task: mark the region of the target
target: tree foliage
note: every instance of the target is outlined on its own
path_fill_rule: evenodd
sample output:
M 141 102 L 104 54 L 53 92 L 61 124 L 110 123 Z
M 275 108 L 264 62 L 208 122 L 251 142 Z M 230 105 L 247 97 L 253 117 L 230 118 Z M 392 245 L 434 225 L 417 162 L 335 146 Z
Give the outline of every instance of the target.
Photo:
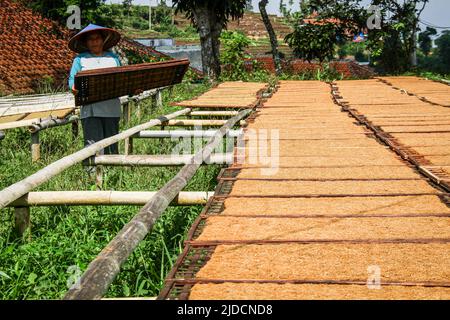
M 440 60 L 441 66 L 442 64 L 442 69 L 443 73 L 450 74 L 450 31 L 446 29 L 442 34 L 436 41 L 437 49 L 436 53 Z
M 234 81 L 237 80 L 242 80 L 246 73 L 245 64 L 247 60 L 251 59 L 251 57 L 246 51 L 250 44 L 251 44 L 251 40 L 247 36 L 241 32 L 237 31 L 226 31 L 222 32 L 221 39 L 223 49 L 220 56 L 221 63 L 224 68 L 222 74 L 226 79 Z
M 427 27 L 426 30 L 420 33 L 418 39 L 420 48 L 425 55 L 428 56 L 431 51 L 432 47 L 432 40 L 431 36 L 435 35 L 437 34 L 437 30 L 433 28 Z
M 369 45 L 372 50 L 381 70 L 390 73 L 399 73 L 404 72 L 410 68 L 415 64 L 416 38 L 416 33 L 420 16 L 429 0 L 406 0 L 402 1 L 392 0 L 372 0 L 372 4 L 377 6 L 381 9 L 382 19 L 381 29 L 369 30 Z
M 29 1 L 21 0 L 21 2 L 33 10 L 39 13 L 43 16 L 57 22 L 62 25 L 66 25 L 67 18 L 72 14 L 67 12 L 67 10 L 70 5 L 77 5 L 81 10 L 81 19 L 82 25 L 86 25 L 92 23 L 109 26 L 110 27 L 121 27 L 118 26 L 110 13 L 110 6 L 105 5 L 105 0 L 85 0 L 81 1 L 77 0 L 31 0 Z
M 172 0 L 173 5 L 176 9 L 176 12 L 185 13 L 186 17 L 190 19 L 193 25 L 197 28 L 200 38 L 202 50 L 202 57 L 203 71 L 211 79 L 217 79 L 220 75 L 221 70 L 220 65 L 220 35 L 222 31 L 226 27 L 229 20 L 241 18 L 244 14 L 247 2 L 246 0 L 223 0 L 219 1 L 213 0 Z
M 224 29 L 230 19 L 237 19 L 243 16 L 246 6 L 246 0 L 223 0 L 219 1 L 213 0 L 172 0 L 173 5 L 176 9 L 176 13 L 185 13 L 186 17 L 190 19 L 195 27 L 199 28 L 199 18 L 198 13 L 206 8 L 211 15 L 212 21 L 220 23 Z
M 333 57 L 335 52 L 336 34 L 335 26 L 330 23 L 320 25 L 310 24 L 296 25 L 293 33 L 289 34 L 285 38 L 286 43 L 292 48 L 296 57 L 308 60 L 310 62 L 315 59 L 318 59 L 321 63 L 327 59 L 331 60 Z
M 364 10 L 360 5 L 360 0 L 309 0 L 306 6 L 303 2 L 300 13 L 294 14 L 293 25 L 294 31 L 285 38 L 286 43 L 293 49 L 296 56 L 310 61 L 316 59 L 322 62 L 333 58 L 337 45 L 344 42 L 345 40 L 350 39 L 364 27 L 366 20 L 366 15 Z M 305 19 L 316 19 L 311 23 L 305 23 Z

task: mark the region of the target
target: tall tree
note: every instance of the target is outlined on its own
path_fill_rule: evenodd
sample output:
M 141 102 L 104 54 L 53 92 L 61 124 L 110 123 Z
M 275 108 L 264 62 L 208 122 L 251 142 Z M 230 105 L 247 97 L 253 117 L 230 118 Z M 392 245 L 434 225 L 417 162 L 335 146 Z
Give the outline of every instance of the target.
M 176 12 L 185 13 L 197 29 L 199 33 L 201 45 L 203 70 L 206 75 L 213 80 L 217 79 L 220 75 L 221 70 L 220 63 L 220 35 L 223 29 L 225 29 L 229 20 L 241 18 L 244 14 L 247 0 L 172 0 L 173 6 L 176 7 Z
M 405 0 L 401 1 L 393 0 L 372 0 L 372 4 L 379 6 L 383 13 L 384 20 L 383 23 L 385 31 L 392 33 L 397 33 L 394 37 L 399 39 L 401 42 L 406 54 L 409 58 L 409 66 L 417 66 L 417 57 L 416 53 L 417 47 L 417 36 L 418 24 L 420 20 L 420 17 L 426 6 L 429 0 Z M 389 14 L 391 18 L 385 18 Z
M 272 52 L 272 54 L 275 66 L 276 74 L 279 75 L 282 73 L 281 60 L 278 49 L 278 41 L 266 9 L 267 3 L 268 5 L 268 0 L 261 0 L 259 3 L 259 7 L 261 16 L 265 26 L 269 35 Z
M 419 42 L 419 46 L 423 53 L 427 56 L 428 56 L 431 51 L 432 47 L 432 40 L 431 36 L 436 35 L 437 35 L 437 30 L 433 28 L 427 26 L 426 30 L 420 33 L 418 38 Z

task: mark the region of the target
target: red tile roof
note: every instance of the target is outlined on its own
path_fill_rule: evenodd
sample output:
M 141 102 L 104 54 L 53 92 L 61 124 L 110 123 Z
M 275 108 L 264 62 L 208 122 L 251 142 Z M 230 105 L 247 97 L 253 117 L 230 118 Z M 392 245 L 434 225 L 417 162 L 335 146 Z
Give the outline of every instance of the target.
M 45 76 L 49 76 L 54 79 L 56 87 L 66 87 L 67 80 L 75 54 L 68 48 L 67 43 L 72 31 L 58 25 L 54 22 L 39 15 L 23 5 L 10 0 L 0 0 L 0 94 L 23 94 L 34 93 Z M 159 57 L 163 54 L 128 39 L 122 39 L 118 46 L 119 52 L 131 51 L 139 55 Z
M 9 0 L 0 0 L 0 94 L 7 94 L 14 93 L 18 94 L 33 93 L 44 76 L 52 76 L 57 86 L 65 81 L 74 55 L 67 47 L 67 40 L 70 32 L 58 26 L 50 20 L 41 17 L 22 5 Z

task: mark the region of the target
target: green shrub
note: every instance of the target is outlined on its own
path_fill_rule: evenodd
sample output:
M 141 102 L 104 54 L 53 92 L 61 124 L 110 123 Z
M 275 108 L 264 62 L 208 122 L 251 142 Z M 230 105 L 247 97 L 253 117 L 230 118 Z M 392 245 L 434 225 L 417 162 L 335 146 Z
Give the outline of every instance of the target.
M 261 69 L 259 64 L 248 54 L 246 50 L 252 43 L 252 42 L 245 34 L 240 31 L 224 31 L 221 36 L 221 40 L 222 48 L 220 60 L 222 65 L 222 71 L 221 80 L 226 81 L 266 81 L 269 76 L 267 72 Z

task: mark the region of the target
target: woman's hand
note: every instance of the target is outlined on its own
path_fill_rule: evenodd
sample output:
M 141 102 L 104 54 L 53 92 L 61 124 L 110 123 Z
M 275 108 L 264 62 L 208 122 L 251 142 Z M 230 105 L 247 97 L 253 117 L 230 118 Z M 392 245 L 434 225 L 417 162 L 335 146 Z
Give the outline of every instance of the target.
M 75 96 L 76 95 L 80 92 L 76 89 L 75 88 L 75 84 L 72 88 L 72 92 Z

